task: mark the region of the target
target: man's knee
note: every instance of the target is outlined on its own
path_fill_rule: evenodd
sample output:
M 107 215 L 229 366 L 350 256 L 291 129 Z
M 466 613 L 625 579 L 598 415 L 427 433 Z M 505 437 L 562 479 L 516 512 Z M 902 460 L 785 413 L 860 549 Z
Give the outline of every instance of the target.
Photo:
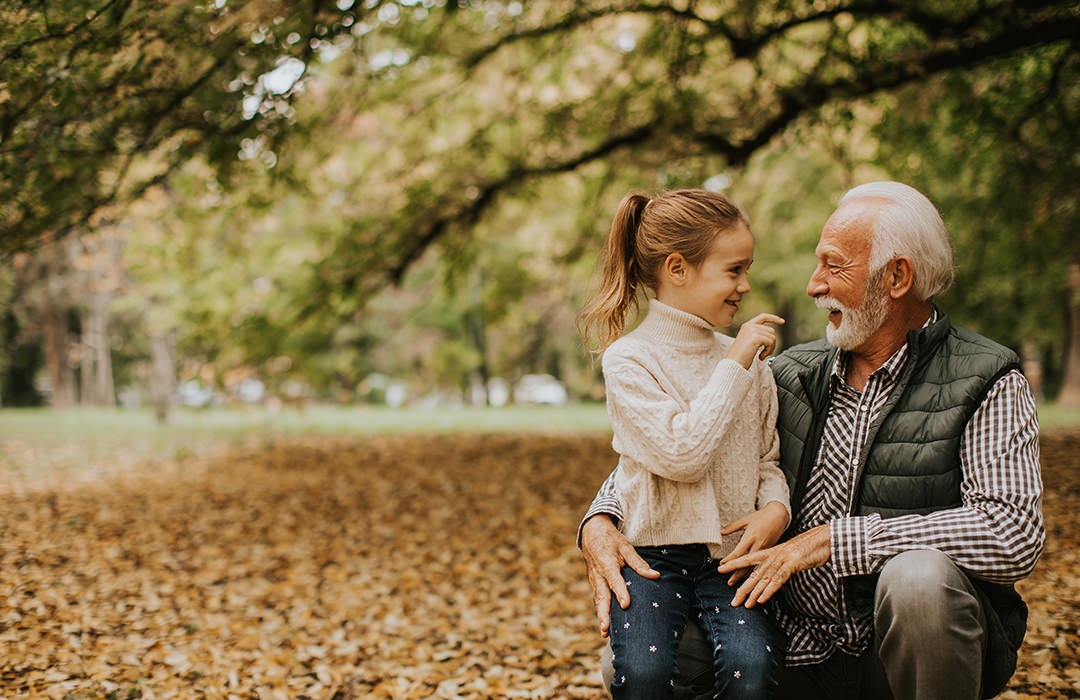
M 877 584 L 875 596 L 875 617 L 883 614 L 913 616 L 926 621 L 934 616 L 943 616 L 955 608 L 957 601 L 969 598 L 977 605 L 977 597 L 970 582 L 965 575 L 948 556 L 937 550 L 913 550 L 896 555 L 883 567 Z
M 894 697 L 934 697 L 965 698 L 978 694 L 986 640 L 986 622 L 981 602 L 972 582 L 946 555 L 934 550 L 914 550 L 894 557 L 882 570 L 875 596 L 875 634 L 878 653 Z

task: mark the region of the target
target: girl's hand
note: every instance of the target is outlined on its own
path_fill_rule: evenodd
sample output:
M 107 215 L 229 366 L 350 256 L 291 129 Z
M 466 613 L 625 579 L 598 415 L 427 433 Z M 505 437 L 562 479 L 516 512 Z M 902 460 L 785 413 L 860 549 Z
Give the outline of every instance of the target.
M 770 501 L 762 508 L 724 526 L 721 533 L 727 535 L 742 530 L 743 534 L 735 549 L 720 561 L 721 565 L 746 554 L 771 547 L 779 540 L 789 524 L 788 510 L 780 502 Z M 747 568 L 735 571 L 729 582 L 733 585 L 747 576 L 751 569 Z
M 776 324 L 781 325 L 785 323 L 785 319 L 774 314 L 764 313 L 756 316 L 742 325 L 731 347 L 725 357 L 736 361 L 749 369 L 756 354 L 764 361 L 773 351 L 776 345 L 776 332 L 774 328 L 765 324 Z

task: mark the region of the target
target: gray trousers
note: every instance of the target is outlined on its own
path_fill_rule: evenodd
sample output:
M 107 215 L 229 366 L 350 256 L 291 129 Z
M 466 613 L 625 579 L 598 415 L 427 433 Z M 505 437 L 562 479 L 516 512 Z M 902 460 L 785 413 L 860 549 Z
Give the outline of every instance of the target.
M 838 652 L 819 664 L 781 669 L 776 700 L 977 700 L 981 694 L 981 677 L 986 644 L 986 621 L 980 600 L 970 580 L 947 556 L 935 550 L 912 550 L 896 556 L 883 567 L 876 589 L 874 614 L 875 644 L 859 658 Z M 704 700 L 713 696 L 712 656 L 704 636 L 697 624 L 689 623 L 679 651 L 675 698 Z M 601 663 L 605 686 L 611 687 L 610 649 L 606 651 Z

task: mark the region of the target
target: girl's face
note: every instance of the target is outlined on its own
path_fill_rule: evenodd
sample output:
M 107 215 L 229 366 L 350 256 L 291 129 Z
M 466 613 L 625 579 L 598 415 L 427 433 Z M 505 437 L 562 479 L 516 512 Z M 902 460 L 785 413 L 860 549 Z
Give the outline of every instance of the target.
M 684 284 L 678 288 L 670 304 L 704 319 L 714 327 L 731 325 L 742 297 L 752 289 L 748 277 L 748 270 L 753 261 L 754 239 L 746 225 L 740 222 L 717 236 L 704 260 L 697 266 L 688 265 Z

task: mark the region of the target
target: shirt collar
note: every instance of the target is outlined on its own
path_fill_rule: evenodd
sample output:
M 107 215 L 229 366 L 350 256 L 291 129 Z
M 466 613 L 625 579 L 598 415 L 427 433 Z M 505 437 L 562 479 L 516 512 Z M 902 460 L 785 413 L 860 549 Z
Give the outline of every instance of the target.
M 881 367 L 870 375 L 874 376 L 884 372 L 890 378 L 895 378 L 903 367 L 908 355 L 908 343 L 905 342 Z M 842 350 L 837 353 L 833 364 L 832 377 L 835 381 L 843 382 L 850 353 Z M 933 306 L 931 315 L 922 327 L 924 329 L 936 322 L 939 318 L 937 308 Z

